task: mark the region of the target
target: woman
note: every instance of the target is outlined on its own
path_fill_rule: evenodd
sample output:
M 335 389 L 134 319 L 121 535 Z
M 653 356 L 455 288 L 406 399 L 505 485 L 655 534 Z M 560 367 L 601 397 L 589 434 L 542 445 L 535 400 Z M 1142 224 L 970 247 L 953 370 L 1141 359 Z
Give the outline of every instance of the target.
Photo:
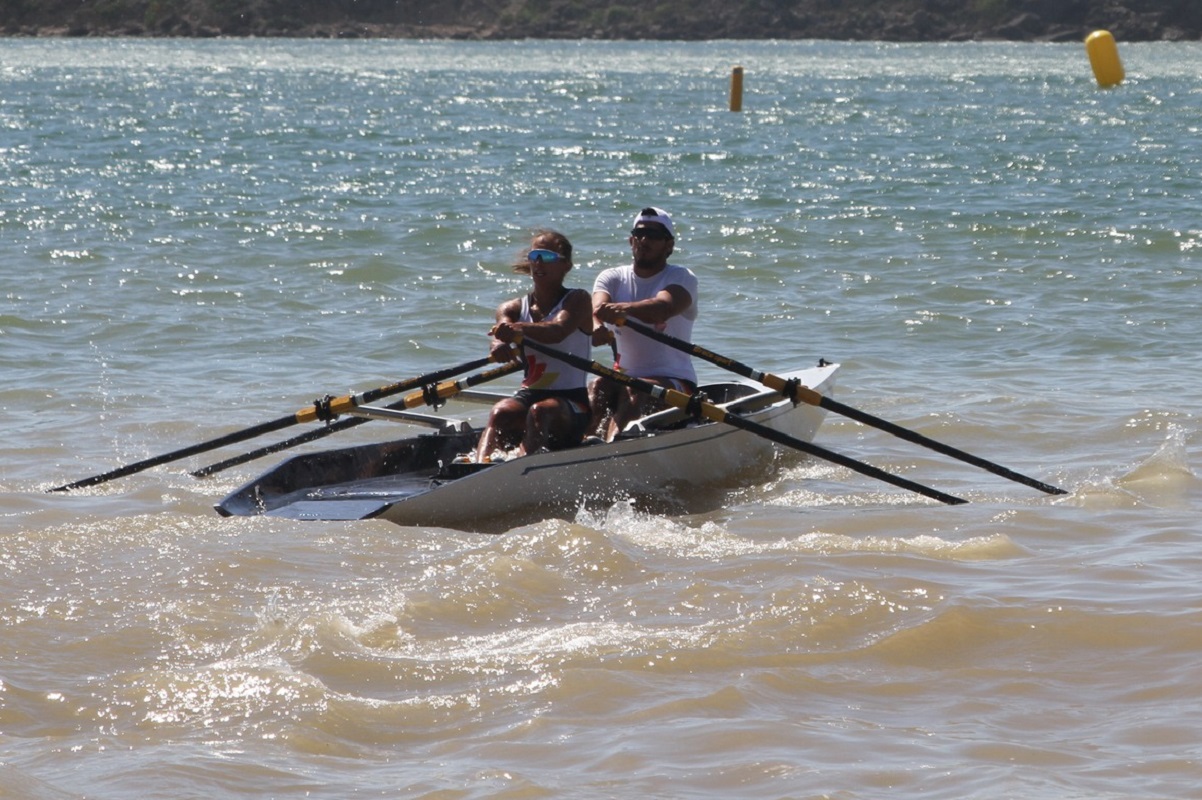
M 589 373 L 558 360 L 532 352 L 514 351 L 509 345 L 519 337 L 546 344 L 583 358 L 589 358 L 592 330 L 591 296 L 585 290 L 565 288 L 564 279 L 572 267 L 572 245 L 564 235 L 550 229 L 535 232 L 529 249 L 514 267 L 514 271 L 532 276 L 533 291 L 503 303 L 497 308 L 491 351 L 498 360 L 525 358 L 525 376 L 518 393 L 495 404 L 476 450 L 476 462 L 488 461 L 496 449 L 507 450 L 519 443 L 518 455 L 579 445 L 590 418 L 587 388 Z

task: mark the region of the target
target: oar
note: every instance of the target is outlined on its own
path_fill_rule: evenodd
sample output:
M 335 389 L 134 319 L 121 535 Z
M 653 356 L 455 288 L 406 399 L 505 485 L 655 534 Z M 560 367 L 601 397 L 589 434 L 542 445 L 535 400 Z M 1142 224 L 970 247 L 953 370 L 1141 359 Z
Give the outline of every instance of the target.
M 415 386 L 427 384 L 482 366 L 494 360 L 490 356 L 368 391 L 359 395 L 320 400 L 292 414 L 239 431 L 124 466 L 117 469 L 47 490 L 49 492 L 61 492 L 95 485 L 126 476 L 157 466 L 253 438 L 297 424 L 319 420 L 329 420 L 361 404 L 411 389 Z
M 207 466 L 189 473 L 194 477 L 200 478 L 206 477 L 234 466 L 254 460 L 267 455 L 287 449 L 337 433 L 367 422 L 366 418 L 350 418 L 336 421 L 321 428 L 309 430 L 302 434 Z
M 797 382 L 756 370 L 744 364 L 669 335 L 626 317 L 618 322 L 650 338 L 703 359 L 742 376 L 755 380 L 797 402 L 805 402 L 848 417 L 896 436 L 1050 494 L 1061 495 L 1069 493 L 1062 489 L 961 450 L 834 400 Z
M 368 418 L 356 417 L 335 422 L 323 428 L 312 430 L 298 436 L 204 467 L 189 474 L 197 477 L 205 477 L 264 456 L 319 439 L 325 436 L 369 422 Z M 415 392 L 398 402 L 388 405 L 388 409 L 406 409 L 429 403 L 436 399 L 446 399 L 479 384 L 514 372 L 521 366 L 520 362 L 511 362 L 487 371 L 473 375 L 459 381 L 449 382 L 431 387 L 431 394 L 428 398 L 425 391 Z
M 966 503 L 964 499 L 956 497 L 892 474 L 871 465 L 842 455 L 830 450 L 729 412 L 713 404 L 681 392 L 656 385 L 583 358 L 551 348 L 527 338 L 517 343 L 599 376 L 606 377 L 686 411 L 745 430 L 779 444 L 796 449 L 840 465 L 852 470 L 950 505 Z

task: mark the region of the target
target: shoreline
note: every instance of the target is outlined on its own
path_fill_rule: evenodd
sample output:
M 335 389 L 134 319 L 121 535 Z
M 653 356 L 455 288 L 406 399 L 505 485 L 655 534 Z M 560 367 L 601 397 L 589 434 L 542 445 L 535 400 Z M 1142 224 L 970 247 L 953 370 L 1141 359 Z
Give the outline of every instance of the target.
M 434 28 L 411 28 L 380 30 L 380 26 L 347 25 L 343 26 L 315 26 L 299 31 L 264 31 L 249 33 L 233 33 L 202 26 L 187 32 L 155 32 L 103 29 L 80 31 L 55 26 L 33 30 L 0 31 L 0 39 L 67 39 L 106 38 L 150 40 L 205 39 L 390 40 L 469 41 L 511 41 L 534 40 L 567 41 L 648 41 L 679 42 L 724 41 L 830 41 L 900 43 L 968 43 L 1015 42 L 1040 43 L 1080 43 L 1096 30 L 1109 30 L 1114 34 L 1113 27 L 1058 29 L 1032 36 L 1008 36 L 977 32 L 938 38 L 907 38 L 888 36 L 814 36 L 788 35 L 770 37 L 726 36 L 672 36 L 638 37 L 586 34 L 575 36 L 532 36 L 474 29 Z M 1129 38 L 1115 33 L 1116 42 L 1187 42 L 1202 41 L 1202 36 L 1183 35 L 1180 31 L 1167 31 L 1161 36 Z
M 960 7 L 942 0 L 865 0 L 834 10 L 826 0 L 797 0 L 785 6 L 751 0 L 737 9 L 721 0 L 693 0 L 681 7 L 668 0 L 639 13 L 622 6 L 599 6 L 589 0 L 461 0 L 454 5 L 426 5 L 401 12 L 389 3 L 375 3 L 376 12 L 337 16 L 323 8 L 299 1 L 294 9 L 258 0 L 241 3 L 237 12 L 217 13 L 215 0 L 114 0 L 104 9 L 67 0 L 43 0 L 38 4 L 22 3 L 0 10 L 0 35 L 9 38 L 220 38 L 504 40 L 541 39 L 633 41 L 808 40 L 909 42 L 1023 41 L 1028 42 L 1080 42 L 1095 30 L 1109 30 L 1117 41 L 1202 41 L 1202 4 L 1195 10 L 1172 0 L 1110 0 L 1104 3 L 1083 3 L 1078 0 L 1042 0 L 1037 8 L 1022 0 L 992 0 L 988 12 Z

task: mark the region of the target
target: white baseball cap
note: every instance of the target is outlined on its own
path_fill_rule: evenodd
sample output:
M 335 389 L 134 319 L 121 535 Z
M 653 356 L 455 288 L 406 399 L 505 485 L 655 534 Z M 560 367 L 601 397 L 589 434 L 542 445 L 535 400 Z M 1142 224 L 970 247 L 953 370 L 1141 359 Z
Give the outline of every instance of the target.
M 633 227 L 637 228 L 642 223 L 657 223 L 663 226 L 671 237 L 675 239 L 674 227 L 671 218 L 664 210 L 653 207 L 647 207 L 640 211 L 634 220 Z

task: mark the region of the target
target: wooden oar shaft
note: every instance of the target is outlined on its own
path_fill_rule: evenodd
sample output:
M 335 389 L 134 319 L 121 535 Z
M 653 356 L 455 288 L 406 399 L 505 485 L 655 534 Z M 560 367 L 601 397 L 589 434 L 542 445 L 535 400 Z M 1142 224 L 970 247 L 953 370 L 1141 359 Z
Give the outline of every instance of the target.
M 672 389 L 668 389 L 615 370 L 598 363 L 526 339 L 521 344 L 551 357 L 559 359 L 580 369 L 611 379 L 683 410 L 695 411 L 705 418 L 745 430 L 779 444 L 799 450 L 863 474 L 948 504 L 963 504 L 965 500 L 922 485 L 772 428 L 731 413 L 713 404 Z
M 494 361 L 491 356 L 481 358 L 459 365 L 381 387 L 355 395 L 348 395 L 313 404 L 296 412 L 297 422 L 310 422 L 337 416 L 347 413 L 360 405 L 371 403 L 378 399 L 407 391 L 415 387 L 438 382 L 457 374 L 481 367 Z
M 97 475 L 47 490 L 49 492 L 61 492 L 95 485 L 143 471 L 150 468 L 244 441 L 297 424 L 323 419 L 328 420 L 357 406 L 422 385 L 433 383 L 492 362 L 494 357 L 488 356 L 414 378 L 391 384 L 356 395 L 350 395 L 323 401 L 317 401 L 291 415 L 134 463 Z
M 814 405 L 845 416 L 903 439 L 928 448 L 1049 494 L 1062 495 L 1068 493 L 1062 489 L 961 450 L 832 399 L 810 388 L 773 374 L 760 371 L 740 362 L 715 353 L 697 345 L 679 339 L 627 318 L 620 323 L 652 339 L 695 356 L 740 375 L 756 381 L 798 402 Z
M 209 465 L 191 473 L 195 477 L 205 477 L 235 466 L 296 446 L 307 443 L 370 421 L 366 418 L 353 418 L 338 421 L 319 429 L 315 429 L 283 441 Z M 520 362 L 511 362 L 458 381 L 449 381 L 433 387 L 432 396 L 441 400 L 479 384 L 512 373 L 521 367 Z M 386 407 L 392 409 L 406 409 L 427 403 L 427 394 L 423 391 L 414 393 Z M 483 363 L 488 363 L 492 359 L 482 359 Z
M 401 400 L 388 406 L 393 409 L 407 409 L 429 404 L 434 400 L 445 400 L 467 389 L 512 373 L 524 367 L 522 361 L 512 361 L 457 381 L 447 381 L 407 395 Z

